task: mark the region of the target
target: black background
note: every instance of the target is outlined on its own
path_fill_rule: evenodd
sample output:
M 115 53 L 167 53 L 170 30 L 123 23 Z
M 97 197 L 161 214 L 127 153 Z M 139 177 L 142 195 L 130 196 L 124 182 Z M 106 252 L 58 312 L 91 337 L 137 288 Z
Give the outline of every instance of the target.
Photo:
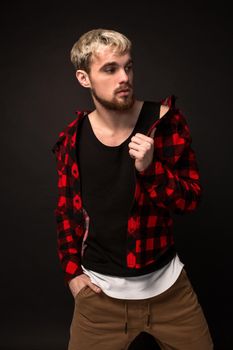
M 178 251 L 198 295 L 207 319 L 217 350 L 232 349 L 232 240 L 232 117 L 232 14 L 224 2 L 189 2 L 179 1 L 171 2 L 145 0 L 137 4 L 124 1 L 94 3 L 69 1 L 60 6 L 58 2 L 36 3 L 9 3 L 1 7 L 1 165 L 1 305 L 0 348 L 6 350 L 12 349 L 37 350 L 65 350 L 69 334 L 69 327 L 73 310 L 73 298 L 65 286 L 56 251 L 56 233 L 54 211 L 57 195 L 57 176 L 55 168 L 55 159 L 51 149 L 61 129 L 75 118 L 75 110 L 93 107 L 88 91 L 81 88 L 75 78 L 74 70 L 69 57 L 71 47 L 81 34 L 91 29 L 100 27 L 114 29 L 124 33 L 133 41 L 135 65 L 135 92 L 140 99 L 158 100 L 171 94 L 178 96 L 177 103 L 186 116 L 192 135 L 194 148 L 198 161 L 204 191 L 202 203 L 198 210 L 190 215 L 176 216 L 175 237 Z M 151 348 L 144 342 L 143 350 Z

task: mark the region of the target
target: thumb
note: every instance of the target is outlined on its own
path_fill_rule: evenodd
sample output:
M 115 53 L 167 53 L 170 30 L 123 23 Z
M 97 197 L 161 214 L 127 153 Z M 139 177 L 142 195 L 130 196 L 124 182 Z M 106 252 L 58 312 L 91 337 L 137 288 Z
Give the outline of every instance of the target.
M 156 132 L 156 127 L 153 129 L 152 130 L 149 135 L 149 137 L 154 138 L 155 130 Z

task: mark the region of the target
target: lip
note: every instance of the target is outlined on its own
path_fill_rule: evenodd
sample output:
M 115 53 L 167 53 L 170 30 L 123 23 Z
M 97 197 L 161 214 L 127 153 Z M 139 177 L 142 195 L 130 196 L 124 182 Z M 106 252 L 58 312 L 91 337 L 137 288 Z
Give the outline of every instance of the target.
M 122 90 L 118 92 L 117 93 L 117 94 L 124 95 L 128 95 L 130 91 L 129 89 L 124 89 L 126 90 Z

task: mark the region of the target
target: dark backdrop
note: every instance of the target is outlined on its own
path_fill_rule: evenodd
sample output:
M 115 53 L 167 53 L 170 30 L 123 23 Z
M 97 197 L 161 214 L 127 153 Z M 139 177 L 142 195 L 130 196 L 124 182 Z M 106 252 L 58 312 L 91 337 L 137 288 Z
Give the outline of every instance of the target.
M 0 348 L 6 350 L 12 349 L 37 350 L 65 350 L 73 308 L 73 298 L 64 284 L 56 250 L 56 232 L 54 214 L 57 192 L 56 186 L 57 180 L 54 157 L 51 148 L 62 128 L 76 117 L 74 113 L 76 109 L 93 107 L 89 94 L 78 85 L 69 58 L 70 49 L 79 36 L 88 30 L 99 27 L 111 28 L 125 33 L 134 42 L 135 64 L 135 87 L 138 98 L 157 100 L 171 94 L 178 96 L 177 104 L 185 114 L 191 130 L 193 145 L 198 160 L 204 191 L 202 203 L 198 210 L 190 215 L 176 216 L 175 235 L 177 247 L 201 302 L 217 349 L 225 350 L 232 349 L 232 300 L 231 273 L 233 235 L 232 222 L 232 127 L 232 16 L 224 1 L 215 5 L 211 2 L 173 2 L 145 0 L 137 4 L 124 1 L 94 3 L 69 1 L 61 7 L 57 2 L 41 3 L 28 5 L 22 2 L 1 7 L 1 117 L 1 247 L 1 333 Z

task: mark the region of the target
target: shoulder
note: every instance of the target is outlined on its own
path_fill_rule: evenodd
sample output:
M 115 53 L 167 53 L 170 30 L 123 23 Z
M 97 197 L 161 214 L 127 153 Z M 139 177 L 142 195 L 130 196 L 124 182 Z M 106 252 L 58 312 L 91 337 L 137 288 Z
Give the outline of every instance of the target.
M 177 121 L 179 121 L 178 122 L 182 120 L 185 122 L 186 117 L 185 116 L 181 109 L 176 105 L 176 101 L 178 97 L 174 95 L 170 95 L 165 98 L 164 98 L 159 101 L 160 105 L 160 116 L 158 117 L 162 118 L 166 113 L 171 116 L 172 116 L 172 120 Z M 166 112 L 170 111 L 169 112 L 169 113 Z
M 158 102 L 162 103 L 160 104 L 166 106 L 170 108 L 171 108 L 175 107 L 176 103 L 176 101 L 178 97 L 173 94 L 168 96 L 164 98 L 163 98 Z
M 62 143 L 65 146 L 72 140 L 75 134 L 77 127 L 77 125 L 79 121 L 88 111 L 77 111 L 74 113 L 78 116 L 74 119 L 73 119 L 67 124 L 62 128 L 57 137 L 57 139 L 55 143 L 52 148 L 53 153 L 59 149 Z
M 161 104 L 160 107 L 160 111 L 159 118 L 161 118 L 167 113 L 170 108 L 171 107 L 169 107 L 165 105 Z
M 178 97 L 174 95 L 170 95 L 160 100 L 161 105 L 160 106 L 160 114 L 159 118 L 165 121 L 163 121 L 162 125 L 163 123 L 164 127 L 168 129 L 170 128 L 172 129 L 167 132 L 171 132 L 171 130 L 177 134 L 179 134 L 186 138 L 190 139 L 190 130 L 186 115 L 183 112 L 176 104 L 176 101 Z
M 176 106 L 176 102 L 177 96 L 176 96 L 174 94 L 167 96 L 167 97 L 160 100 L 160 113 L 159 118 L 161 118 L 170 110 L 174 110 Z

